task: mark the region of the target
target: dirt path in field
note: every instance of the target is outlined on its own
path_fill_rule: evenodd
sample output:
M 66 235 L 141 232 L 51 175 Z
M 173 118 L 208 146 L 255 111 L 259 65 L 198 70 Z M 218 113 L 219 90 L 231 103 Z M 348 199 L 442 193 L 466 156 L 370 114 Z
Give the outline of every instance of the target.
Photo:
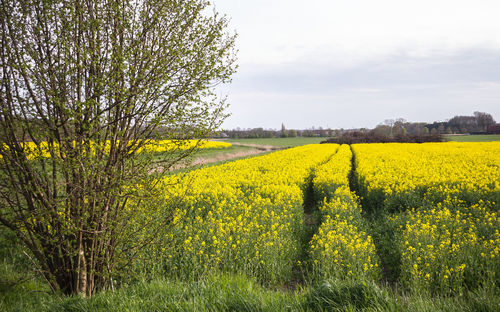
M 269 145 L 250 144 L 246 144 L 237 142 L 233 142 L 232 145 L 241 146 L 251 147 L 253 149 L 246 151 L 242 151 L 234 153 L 221 154 L 211 157 L 203 157 L 195 159 L 191 164 L 191 166 L 202 165 L 222 161 L 243 157 L 254 155 L 281 149 L 281 148 Z
M 225 154 L 221 154 L 214 157 L 200 158 L 194 160 L 190 165 L 191 166 L 202 165 L 211 163 L 216 162 L 228 160 L 236 158 L 244 157 L 263 153 L 270 150 L 264 150 L 254 149 L 252 150 L 245 151 L 240 152 Z
M 221 154 L 209 157 L 203 157 L 197 158 L 188 164 L 179 164 L 170 169 L 175 170 L 190 167 L 209 164 L 211 163 L 229 160 L 244 157 L 261 154 L 267 152 L 283 149 L 282 147 L 279 147 L 268 145 L 250 144 L 235 142 L 231 145 L 251 147 L 252 149 L 246 151 L 242 151 L 233 153 L 221 153 Z
M 264 145 L 247 143 L 233 142 L 231 142 L 232 145 L 243 146 L 252 147 L 262 151 L 269 151 L 283 149 L 283 147 L 279 147 L 270 145 Z

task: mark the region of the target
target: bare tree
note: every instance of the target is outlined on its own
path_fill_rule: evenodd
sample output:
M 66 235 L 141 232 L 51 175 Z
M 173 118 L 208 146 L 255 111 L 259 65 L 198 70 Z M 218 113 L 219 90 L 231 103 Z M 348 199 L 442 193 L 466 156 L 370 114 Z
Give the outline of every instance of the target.
M 396 121 L 393 119 L 388 119 L 384 120 L 384 125 L 387 125 L 390 129 L 390 134 L 392 137 L 393 133 L 393 128 L 395 124 Z
M 491 114 L 483 112 L 479 112 L 477 111 L 475 112 L 474 113 L 474 117 L 476 118 L 478 126 L 480 127 L 481 131 L 482 131 L 486 132 L 490 126 L 495 124 L 496 123 Z
M 28 248 L 44 276 L 54 290 L 91 296 L 96 290 L 112 286 L 112 277 L 121 265 L 126 265 L 138 247 L 149 242 L 154 233 L 147 235 L 140 229 L 150 229 L 155 219 L 138 217 L 149 198 L 158 198 L 156 184 L 162 172 L 188 155 L 191 150 L 176 149 L 166 153 L 159 160 L 147 139 L 161 126 L 164 136 L 182 144 L 184 139 L 202 138 L 219 126 L 224 118 L 225 103 L 214 95 L 213 86 L 226 82 L 234 71 L 234 36 L 226 32 L 227 20 L 216 13 L 207 12 L 210 4 L 205 0 L 108 0 L 0 0 L 0 100 L 0 223 L 15 232 Z

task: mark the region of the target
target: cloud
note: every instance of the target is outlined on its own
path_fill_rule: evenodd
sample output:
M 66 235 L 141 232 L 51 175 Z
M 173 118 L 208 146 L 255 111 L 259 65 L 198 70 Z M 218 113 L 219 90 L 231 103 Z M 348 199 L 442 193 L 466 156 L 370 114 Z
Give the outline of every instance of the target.
M 238 33 L 239 71 L 233 78 L 233 84 L 219 89 L 221 94 L 228 94 L 233 114 L 225 123 L 224 127 L 279 127 L 282 121 L 289 127 L 302 128 L 314 126 L 348 127 L 371 127 L 388 118 L 402 117 L 416 121 L 432 121 L 451 117 L 455 114 L 470 114 L 475 110 L 491 112 L 496 119 L 500 119 L 500 20 L 497 15 L 500 10 L 500 1 L 496 0 L 335 0 L 312 0 L 307 2 L 296 0 L 251 1 L 235 0 L 214 0 L 217 9 L 231 17 L 231 25 Z
M 352 88 L 367 89 L 374 89 L 395 88 L 403 86 L 412 86 L 452 84 L 470 82 L 500 81 L 500 51 L 493 51 L 469 50 L 450 56 L 414 57 L 406 55 L 393 55 L 348 67 L 339 67 L 334 63 L 317 63 L 312 56 L 309 63 L 291 63 L 274 65 L 242 64 L 239 73 L 234 78 L 232 91 L 237 92 L 278 92 L 289 92 L 293 93 L 312 92 L 333 92 L 340 89 Z
M 241 62 L 257 62 L 263 64 L 273 64 L 301 60 L 306 55 L 322 56 L 322 51 L 334 51 L 339 60 L 346 61 L 368 59 L 401 51 L 424 56 L 437 51 L 456 51 L 473 47 L 496 49 L 500 48 L 500 20 L 497 15 L 500 10 L 500 2 L 496 0 L 376 0 L 312 0 L 307 2 L 295 0 L 251 1 L 235 0 L 216 0 L 215 5 L 222 12 L 226 13 L 232 18 L 231 27 L 235 28 L 239 34 L 238 42 Z
M 456 114 L 471 114 L 474 110 L 489 111 L 494 117 L 500 115 L 499 107 L 500 99 L 500 51 L 470 49 L 453 55 L 418 56 L 397 54 L 347 67 L 334 64 L 320 64 L 311 57 L 310 62 L 269 65 L 255 65 L 242 66 L 242 71 L 235 77 L 232 85 L 226 90 L 232 105 L 233 116 L 226 122 L 225 127 L 276 127 L 282 122 L 288 122 L 287 127 L 306 128 L 314 125 L 346 128 L 355 127 L 372 127 L 387 118 L 403 117 L 409 120 L 420 121 L 431 121 L 453 117 Z

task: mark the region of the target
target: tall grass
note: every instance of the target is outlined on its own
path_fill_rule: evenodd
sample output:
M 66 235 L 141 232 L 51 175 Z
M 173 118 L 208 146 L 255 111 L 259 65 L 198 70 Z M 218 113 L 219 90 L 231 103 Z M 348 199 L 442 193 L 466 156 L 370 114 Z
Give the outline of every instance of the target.
M 90 298 L 78 296 L 66 296 L 58 294 L 50 294 L 45 291 L 28 289 L 21 285 L 0 293 L 0 311 L 47 312 L 57 311 L 80 312 L 93 311 L 97 312 L 126 311 L 245 311 L 249 312 L 260 311 L 377 311 L 407 311 L 411 312 L 432 311 L 463 311 L 467 312 L 484 311 L 498 311 L 500 300 L 498 293 L 486 288 L 482 288 L 460 297 L 419 295 L 415 294 L 409 295 L 394 289 L 363 281 L 327 279 L 317 286 L 290 291 L 266 289 L 253 279 L 242 275 L 226 274 L 217 274 L 195 281 L 183 281 L 159 278 L 149 282 L 141 281 L 130 285 L 126 285 L 114 292 L 103 291 Z

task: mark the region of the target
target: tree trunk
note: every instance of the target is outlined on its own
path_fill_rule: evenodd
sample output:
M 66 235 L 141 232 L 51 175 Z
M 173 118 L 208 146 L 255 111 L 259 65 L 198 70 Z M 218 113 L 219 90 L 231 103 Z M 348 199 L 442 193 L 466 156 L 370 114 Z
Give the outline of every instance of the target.
M 80 243 L 78 255 L 77 277 L 76 288 L 75 288 L 77 293 L 83 296 L 86 296 L 88 290 L 87 287 L 87 263 L 82 243 Z

